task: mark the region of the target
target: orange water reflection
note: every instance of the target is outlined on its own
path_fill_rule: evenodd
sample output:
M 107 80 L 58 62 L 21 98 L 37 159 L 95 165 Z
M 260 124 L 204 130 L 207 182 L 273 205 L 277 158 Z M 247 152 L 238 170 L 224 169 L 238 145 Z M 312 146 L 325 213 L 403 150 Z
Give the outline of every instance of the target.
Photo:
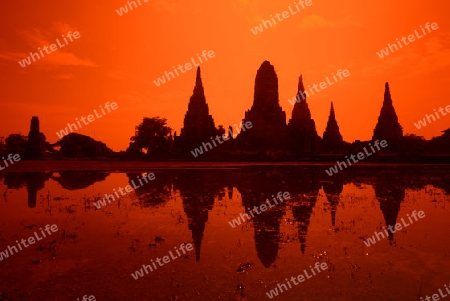
M 286 278 L 298 275 L 317 261 L 326 262 L 331 269 L 279 295 L 278 300 L 416 300 L 421 292 L 423 296 L 434 293 L 450 281 L 450 244 L 447 235 L 450 224 L 448 205 L 450 189 L 446 170 L 366 168 L 357 169 L 331 177 L 327 176 L 321 168 L 280 168 L 260 167 L 229 170 L 176 170 L 155 172 L 155 180 L 99 210 L 94 209 L 93 202 L 114 189 L 128 185 L 140 173 L 62 172 L 6 173 L 0 188 L 0 252 L 18 240 L 29 237 L 41 225 L 58 224 L 59 232 L 0 262 L 0 296 L 8 300 L 75 300 L 81 295 L 95 295 L 98 300 L 254 300 L 268 297 L 264 294 Z M 154 258 L 164 256 L 183 242 L 193 244 L 196 250 L 136 280 L 130 275 Z M 426 217 L 367 248 L 362 241 L 387 225 L 393 225 L 415 210 L 424 210 Z M 255 216 L 252 220 L 232 229 L 229 222 L 251 207 L 260 205 L 279 191 L 289 191 L 291 199 Z

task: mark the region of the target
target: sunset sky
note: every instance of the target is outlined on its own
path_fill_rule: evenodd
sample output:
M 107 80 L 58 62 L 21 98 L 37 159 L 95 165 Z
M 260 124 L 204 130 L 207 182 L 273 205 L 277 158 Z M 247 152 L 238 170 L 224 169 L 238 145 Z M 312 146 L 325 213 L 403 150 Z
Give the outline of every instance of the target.
M 419 130 L 413 124 L 434 110 L 449 105 L 450 68 L 450 2 L 441 0 L 421 1 L 400 1 L 312 0 L 312 5 L 256 35 L 249 30 L 260 24 L 261 20 L 294 7 L 295 0 L 234 0 L 220 1 L 140 0 L 142 5 L 119 17 L 116 10 L 128 3 L 123 0 L 99 1 L 67 1 L 45 0 L 41 1 L 3 1 L 0 5 L 0 66 L 1 70 L 0 137 L 15 133 L 28 134 L 31 116 L 39 116 L 41 129 L 51 144 L 58 140 L 56 132 L 108 102 L 116 102 L 119 108 L 76 131 L 104 142 L 115 151 L 126 149 L 135 127 L 146 117 L 158 116 L 167 118 L 169 125 L 179 134 L 195 81 L 195 69 L 191 70 L 158 87 L 152 82 L 175 66 L 189 62 L 204 50 L 213 50 L 216 56 L 201 65 L 206 98 L 216 125 L 228 126 L 239 123 L 253 103 L 253 93 L 256 71 L 264 60 L 270 61 L 278 74 L 280 103 L 289 120 L 293 109 L 288 100 L 297 93 L 298 78 L 302 73 L 305 86 L 324 81 L 339 69 L 349 69 L 350 76 L 307 99 L 319 136 L 323 134 L 329 113 L 330 101 L 334 102 L 337 119 L 344 141 L 370 140 L 382 105 L 385 82 L 389 82 L 394 106 L 405 133 L 410 133 L 430 138 L 450 127 L 450 114 Z M 427 22 L 438 23 L 438 29 L 381 59 L 375 54 L 400 37 L 412 34 Z M 81 37 L 23 68 L 17 63 L 39 48 L 49 46 L 69 31 L 78 31 Z

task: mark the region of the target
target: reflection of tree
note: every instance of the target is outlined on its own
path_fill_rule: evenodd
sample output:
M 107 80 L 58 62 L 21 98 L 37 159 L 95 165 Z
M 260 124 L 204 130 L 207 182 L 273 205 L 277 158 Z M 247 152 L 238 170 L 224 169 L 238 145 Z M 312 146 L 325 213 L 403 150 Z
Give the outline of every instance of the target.
M 192 238 L 194 242 L 196 255 L 196 260 L 200 261 L 201 246 L 206 224 L 208 220 L 208 211 L 212 210 L 215 198 L 223 196 L 223 189 L 225 185 L 223 181 L 223 173 L 218 172 L 192 171 L 178 172 L 174 182 L 174 190 L 179 190 L 181 196 L 183 200 L 183 208 L 188 218 L 189 228 L 192 232 Z
M 26 183 L 25 172 L 8 172 L 10 173 L 5 173 L 5 178 L 4 183 L 7 187 L 9 189 L 18 189 L 26 185 Z
M 444 192 L 448 195 L 450 195 L 450 182 L 448 179 L 448 172 L 444 172 L 446 173 L 441 176 L 443 177 L 436 177 L 432 179 L 428 180 L 430 181 L 428 182 L 437 188 L 443 189 Z
M 58 177 L 52 175 L 52 179 L 59 183 L 64 189 L 71 190 L 83 189 L 88 187 L 92 185 L 97 182 L 103 182 L 110 173 L 106 173 L 94 171 L 60 171 Z
M 138 197 L 140 205 L 144 207 L 155 207 L 161 205 L 165 203 L 170 199 L 171 195 L 171 185 L 172 179 L 171 174 L 167 173 L 163 173 L 155 174 L 155 179 L 150 182 L 147 178 L 148 184 L 142 178 L 144 173 L 126 173 L 128 178 L 128 182 L 131 187 L 137 187 L 139 188 L 134 188 L 134 192 Z M 139 182 L 139 178 L 142 184 Z

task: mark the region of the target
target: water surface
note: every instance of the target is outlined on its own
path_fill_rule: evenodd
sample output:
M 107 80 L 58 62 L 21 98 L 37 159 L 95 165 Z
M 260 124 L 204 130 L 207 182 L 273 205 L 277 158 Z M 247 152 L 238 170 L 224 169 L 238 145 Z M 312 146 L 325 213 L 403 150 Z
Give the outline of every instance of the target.
M 296 277 L 317 262 L 326 262 L 329 269 L 280 294 L 275 300 L 411 300 L 433 294 L 450 282 L 450 241 L 448 237 L 450 221 L 448 169 L 437 167 L 356 167 L 329 178 L 322 166 L 243 166 L 226 168 L 133 170 L 125 172 L 86 171 L 12 172 L 1 174 L 0 195 L 0 252 L 15 244 L 15 240 L 26 239 L 44 225 L 57 224 L 59 231 L 0 262 L 0 300 L 76 300 L 84 295 L 94 295 L 97 300 L 271 300 L 266 294 L 287 278 Z M 98 210 L 93 204 L 105 195 L 127 185 L 148 172 L 155 172 L 156 179 Z M 191 243 L 195 249 L 136 280 L 130 275 L 155 259 L 167 255 L 182 243 Z M 228 223 L 252 207 L 259 206 L 280 191 L 290 193 L 291 199 L 277 205 L 234 228 Z M 414 211 L 425 211 L 425 217 L 369 247 L 362 242 L 385 227 L 399 222 Z

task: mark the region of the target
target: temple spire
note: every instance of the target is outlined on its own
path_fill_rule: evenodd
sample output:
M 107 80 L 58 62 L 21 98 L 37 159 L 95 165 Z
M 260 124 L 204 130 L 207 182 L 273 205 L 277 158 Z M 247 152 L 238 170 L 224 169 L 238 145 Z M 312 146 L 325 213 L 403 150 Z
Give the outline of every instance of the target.
M 204 89 L 202 83 L 200 66 L 197 69 L 195 87 L 194 85 L 193 94 L 191 100 L 192 102 L 192 100 L 206 103 L 206 99 L 204 93 Z
M 298 92 L 297 95 L 299 100 L 302 101 L 303 99 L 302 94 L 304 95 L 304 100 L 306 103 L 306 98 L 305 89 L 303 84 L 302 73 L 299 78 L 298 88 Z M 301 91 L 302 93 L 300 93 Z
M 205 141 L 209 140 L 211 136 L 215 136 L 217 131 L 212 116 L 209 112 L 209 108 L 205 96 L 201 78 L 200 66 L 197 69 L 196 80 L 192 95 L 189 100 L 188 109 L 185 115 L 183 126 L 181 130 L 180 137 L 182 144 L 186 150 L 191 148 Z
M 392 107 L 392 101 L 389 87 L 389 83 L 387 81 L 385 84 L 384 104 L 391 105 Z
M 196 82 L 195 86 L 196 88 L 199 87 L 203 88 L 202 84 L 201 75 L 201 71 L 199 66 L 197 69 L 196 78 Z
M 324 148 L 327 152 L 339 152 L 343 145 L 343 139 L 340 133 L 339 127 L 336 120 L 333 102 L 331 102 L 330 112 L 326 128 L 323 135 L 323 140 L 322 140 Z
M 388 143 L 388 147 L 385 149 L 394 151 L 399 149 L 400 144 L 403 137 L 403 131 L 401 126 L 399 122 L 394 108 L 389 86 L 388 82 L 386 82 L 385 85 L 384 99 L 383 103 L 377 123 L 375 127 L 373 137 L 372 135 L 372 140 L 386 140 Z
M 300 75 L 298 85 L 297 100 L 294 105 L 292 112 L 292 116 L 288 124 L 288 128 L 291 140 L 291 149 L 297 153 L 307 153 L 315 151 L 319 138 L 317 134 L 315 123 L 311 116 L 311 113 L 308 105 L 306 101 L 306 97 L 302 75 Z

